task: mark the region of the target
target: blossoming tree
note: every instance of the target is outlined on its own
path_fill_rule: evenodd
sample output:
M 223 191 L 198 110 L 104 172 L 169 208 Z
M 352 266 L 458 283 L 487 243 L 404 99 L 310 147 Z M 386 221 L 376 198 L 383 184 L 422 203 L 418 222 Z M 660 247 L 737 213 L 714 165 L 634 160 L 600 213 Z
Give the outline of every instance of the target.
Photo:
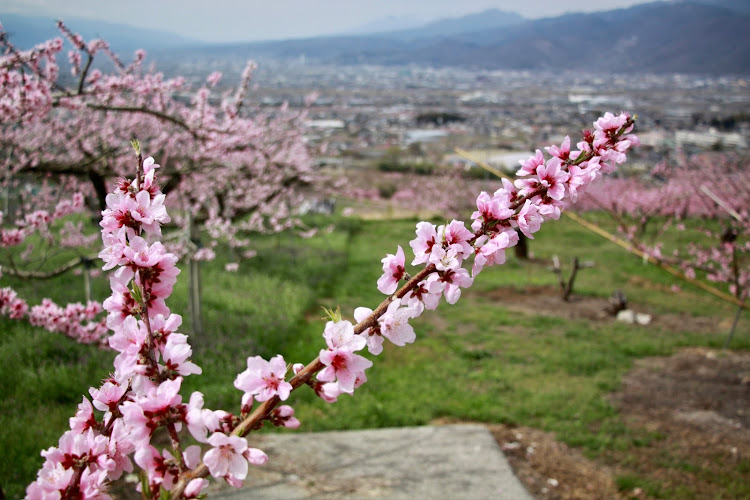
M 211 476 L 239 487 L 249 472 L 249 466 L 266 462 L 266 453 L 250 447 L 244 436 L 268 423 L 293 429 L 300 425 L 291 406 L 284 404 L 295 390 L 307 385 L 328 403 L 350 394 L 367 381 L 366 371 L 374 363 L 361 354 L 366 348 L 373 357 L 381 353 L 386 340 L 399 347 L 416 341 L 416 334 L 409 321 L 439 306 L 442 298 L 453 305 L 485 267 L 505 263 L 505 250 L 516 244 L 516 228 L 531 238 L 545 220 L 558 218 L 568 199 L 574 199 L 588 184 L 626 160 L 625 151 L 638 140 L 631 132 L 635 123 L 627 114 L 607 114 L 595 122 L 595 131 L 586 131 L 576 151 L 554 151 L 551 158 L 526 166 L 526 177 L 515 184 L 506 181 L 494 194 L 480 193 L 470 227 L 456 220 L 438 227 L 428 222 L 417 223 L 416 238 L 410 242 L 415 270 L 409 273 L 403 247 L 382 259 L 383 273 L 376 286 L 387 297 L 374 309 L 359 307 L 353 311 L 353 322 L 332 311 L 322 334 L 325 343 L 317 358 L 307 364 L 289 363 L 279 354 L 268 361 L 258 356 L 247 357 L 247 369 L 238 375 L 233 384 L 239 391 L 235 412 L 204 408 L 204 396 L 196 391 L 185 401 L 179 391 L 185 377 L 202 373 L 191 359 L 192 351 L 186 336 L 178 332 L 182 317 L 171 312 L 166 302 L 177 279 L 176 256 L 161 243 L 161 225 L 169 221 L 156 175 L 159 165 L 141 155 L 138 142 L 135 179 L 121 182 L 108 197 L 101 224 L 104 247 L 100 254 L 106 269 L 116 269 L 110 279 L 112 294 L 105 302 L 110 346 L 118 352 L 111 377 L 89 391 L 91 399 L 84 397 L 59 444 L 42 452 L 45 461 L 36 481 L 27 487 L 28 498 L 106 498 L 109 482 L 139 467 L 143 472 L 139 489 L 145 498 L 198 498 Z M 158 450 L 152 438 L 159 428 L 170 436 L 170 448 Z M 194 440 L 203 445 L 188 445 L 180 430 L 185 427 Z
M 700 275 L 707 280 L 727 287 L 738 308 L 730 334 L 730 340 L 750 292 L 750 270 L 748 256 L 750 252 L 750 184 L 746 178 L 747 160 L 740 156 L 728 154 L 702 154 L 688 157 L 679 156 L 674 164 L 658 164 L 646 178 L 621 178 L 609 179 L 589 191 L 576 207 L 582 209 L 602 209 L 616 221 L 619 231 L 639 250 L 655 260 L 680 267 L 687 278 L 693 279 Z M 683 238 L 683 244 L 669 250 L 665 249 L 665 234 L 670 229 L 678 231 L 690 231 L 692 236 Z
M 0 24 L 0 170 L 0 187 L 5 191 L 5 221 L 23 220 L 34 206 L 54 207 L 62 192 L 78 191 L 86 197 L 95 219 L 106 206 L 107 192 L 130 172 L 130 154 L 122 139 L 135 135 L 161 159 L 164 194 L 169 194 L 170 224 L 173 230 L 165 243 L 177 256 L 189 256 L 192 262 L 213 258 L 216 243 L 228 243 L 237 259 L 254 255 L 242 231 L 277 231 L 290 228 L 297 222 L 290 210 L 299 198 L 300 188 L 313 181 L 311 162 L 303 135 L 304 112 L 290 110 L 286 105 L 268 110 L 248 104 L 248 92 L 255 65 L 249 62 L 236 89 L 218 92 L 221 73 L 212 73 L 198 89 L 191 88 L 183 77 L 169 77 L 144 66 L 145 51 L 136 51 L 132 61 L 124 61 L 111 51 L 107 42 L 97 39 L 87 41 L 60 22 L 61 37 L 40 44 L 29 50 L 18 50 Z M 80 226 L 64 226 L 56 241 L 89 243 Z M 22 270 L 19 262 L 9 263 L 5 255 L 6 272 L 29 279 L 39 277 Z M 57 61 L 67 43 L 67 64 Z M 87 262 L 87 258 L 57 270 L 53 274 Z M 18 246 L 22 241 L 5 240 L 2 247 Z M 197 267 L 191 266 L 191 278 L 198 279 Z

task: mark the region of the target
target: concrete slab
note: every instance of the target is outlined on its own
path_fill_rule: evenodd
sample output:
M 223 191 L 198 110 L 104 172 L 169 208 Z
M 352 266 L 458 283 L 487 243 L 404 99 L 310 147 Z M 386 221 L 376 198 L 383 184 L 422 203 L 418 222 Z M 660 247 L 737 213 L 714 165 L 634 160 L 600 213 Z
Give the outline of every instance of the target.
M 533 499 L 517 479 L 490 432 L 482 425 L 448 425 L 368 430 L 312 433 L 290 433 L 252 436 L 250 445 L 265 450 L 270 460 L 265 466 L 253 467 L 242 489 L 226 487 L 210 492 L 212 497 L 226 500 L 261 499 L 313 499 L 317 498 L 356 499 L 364 498 L 411 499 L 468 499 L 529 500 Z

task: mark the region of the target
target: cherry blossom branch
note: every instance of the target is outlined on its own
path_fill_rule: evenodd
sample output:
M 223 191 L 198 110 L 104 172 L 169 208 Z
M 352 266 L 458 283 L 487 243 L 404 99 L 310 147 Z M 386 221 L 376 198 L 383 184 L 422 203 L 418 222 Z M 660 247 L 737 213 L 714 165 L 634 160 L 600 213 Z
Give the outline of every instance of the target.
M 522 177 L 514 184 L 506 180 L 496 194 L 480 193 L 470 231 L 459 220 L 437 227 L 427 222 L 417 223 L 416 238 L 410 242 L 415 258 L 411 265 L 425 265 L 414 277 L 406 274 L 403 248 L 382 259 L 384 273 L 376 286 L 386 297 L 374 311 L 360 306 L 354 312 L 355 324 L 342 319 L 340 311 L 332 312 L 323 334 L 326 346 L 309 365 L 293 364 L 291 380 L 287 381 L 288 366 L 280 354 L 268 361 L 258 356 L 247 358 L 248 369 L 238 375 L 233 385 L 242 392 L 240 417 L 225 411 L 203 409 L 203 395 L 194 391 L 186 405 L 179 393 L 184 377 L 202 371 L 188 359 L 192 353 L 186 336 L 177 332 L 182 318 L 170 312 L 164 300 L 171 294 L 178 272 L 175 255 L 168 252 L 160 241 L 162 225 L 170 221 L 154 174 L 159 166 L 150 158 L 143 160 L 134 142 L 139 158 L 135 180 L 121 179 L 115 192 L 109 195 L 101 224 L 105 248 L 100 254 L 107 270 L 118 266 L 110 281 L 113 294 L 102 304 L 108 313 L 107 324 L 114 330 L 108 344 L 117 351 L 114 374 L 99 388 L 90 390 L 96 408 L 105 413 L 101 424 L 86 397 L 58 445 L 42 453 L 47 459 L 36 482 L 28 486 L 28 496 L 85 492 L 86 496 L 106 495 L 107 482 L 132 467 L 129 454 L 146 473 L 142 487 L 145 498 L 157 499 L 171 491 L 171 498 L 196 498 L 205 486 L 207 474 L 239 487 L 247 476 L 249 464 L 258 465 L 268 460 L 264 452 L 249 447 L 244 436 L 269 421 L 274 425 L 296 428 L 300 425 L 291 406 L 281 405 L 297 387 L 309 384 L 322 399 L 332 403 L 342 394 L 351 394 L 367 380 L 365 372 L 374 363 L 356 352 L 366 347 L 373 356 L 381 353 L 385 338 L 399 347 L 417 340 L 409 320 L 437 307 L 442 297 L 452 305 L 485 267 L 505 262 L 505 250 L 518 242 L 517 230 L 531 238 L 545 220 L 559 218 L 566 195 L 573 198 L 603 171 L 625 161 L 624 152 L 638 139 L 630 133 L 634 123 L 628 115 L 606 115 L 595 122 L 596 131 L 585 134 L 578 151 L 569 151 L 569 141 L 549 149 L 553 157 L 546 161 L 540 153 L 522 164 Z M 184 424 L 195 439 L 212 447 L 204 455 L 197 445 L 182 450 L 175 425 Z M 150 443 L 155 429 L 166 427 L 176 456 L 166 450 L 160 452 Z M 473 257 L 471 274 L 462 265 Z M 158 240 L 150 244 L 142 235 Z M 582 154 L 589 159 L 576 162 Z

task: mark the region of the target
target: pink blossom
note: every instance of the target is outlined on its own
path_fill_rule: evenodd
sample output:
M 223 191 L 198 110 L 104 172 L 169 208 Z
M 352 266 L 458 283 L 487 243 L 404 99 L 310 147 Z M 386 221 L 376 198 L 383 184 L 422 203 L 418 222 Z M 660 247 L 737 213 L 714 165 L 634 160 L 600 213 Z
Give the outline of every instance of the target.
M 404 277 L 405 271 L 405 258 L 403 250 L 399 244 L 396 255 L 389 254 L 381 261 L 383 264 L 383 275 L 378 279 L 377 286 L 378 290 L 386 295 L 390 295 L 396 292 L 400 280 Z
M 491 198 L 486 192 L 481 192 L 476 202 L 478 210 L 472 214 L 473 223 L 472 224 L 472 230 L 477 231 L 481 229 L 483 223 L 493 224 L 497 221 L 503 221 L 511 218 L 515 212 L 509 206 L 509 198 L 506 196 L 500 197 L 496 196 Z
M 298 419 L 294 417 L 294 409 L 288 405 L 282 405 L 275 409 L 271 412 L 270 419 L 275 426 L 282 426 L 291 429 L 296 429 L 300 427 L 300 423 Z
M 548 153 L 554 157 L 558 158 L 564 162 L 570 157 L 570 147 L 571 141 L 569 136 L 565 136 L 563 142 L 559 148 L 555 145 L 550 146 L 545 148 Z
M 546 165 L 540 166 L 537 170 L 537 174 L 540 186 L 544 188 L 547 196 L 555 200 L 560 200 L 564 197 L 565 191 L 565 181 L 566 183 L 571 175 L 561 168 L 562 166 L 559 158 L 554 157 L 548 161 Z
M 69 419 L 70 429 L 77 432 L 82 433 L 90 428 L 97 428 L 98 424 L 95 418 L 91 402 L 84 396 L 82 399 L 82 403 L 78 405 L 78 410 L 75 415 L 75 416 Z
M 360 337 L 364 338 L 369 352 L 374 355 L 379 355 L 382 351 L 383 337 L 379 334 L 379 330 L 376 334 L 370 327 L 360 334 Z M 360 323 L 367 320 L 372 314 L 374 310 L 364 307 L 357 307 L 354 312 L 354 317 L 357 322 Z
M 327 345 L 330 349 L 347 348 L 353 351 L 357 351 L 363 349 L 365 345 L 365 339 L 358 335 L 355 335 L 353 326 L 349 321 L 343 320 L 338 322 L 328 321 L 323 334 Z
M 203 478 L 195 478 L 190 481 L 185 489 L 185 499 L 191 499 L 198 498 L 204 488 L 209 484 L 207 480 Z
M 455 270 L 448 270 L 439 274 L 433 274 L 428 279 L 428 288 L 431 293 L 443 293 L 448 303 L 453 304 L 460 298 L 461 292 L 461 288 L 469 287 L 473 284 L 473 280 L 466 269 L 459 268 Z
M 186 413 L 186 421 L 190 434 L 199 442 L 206 443 L 208 434 L 219 430 L 220 426 L 219 416 L 213 411 L 203 408 L 204 404 L 204 398 L 202 393 L 198 392 L 193 392 L 190 398 Z
M 459 268 L 461 264 L 461 262 L 458 257 L 457 251 L 455 247 L 452 246 L 446 249 L 439 247 L 435 247 L 431 253 L 429 262 L 435 265 L 439 271 L 452 270 Z
M 436 309 L 442 296 L 442 289 L 436 292 L 432 292 L 429 290 L 428 281 L 424 280 L 417 284 L 417 286 L 404 296 L 403 301 L 407 306 L 413 308 L 420 314 L 423 312 L 423 309 L 432 310 Z
M 320 350 L 319 359 L 326 367 L 318 373 L 317 378 L 323 382 L 337 382 L 342 392 L 353 393 L 356 381 L 359 376 L 364 374 L 364 370 L 372 366 L 372 362 L 364 357 L 353 353 L 351 349 L 347 347 Z
M 519 228 L 528 238 L 533 239 L 532 234 L 540 229 L 543 219 L 539 214 L 538 208 L 536 205 L 532 204 L 530 200 L 526 200 L 517 217 L 517 223 Z
M 417 265 L 427 262 L 434 246 L 437 240 L 437 233 L 435 225 L 425 222 L 418 222 L 416 232 L 417 238 L 411 241 L 410 245 L 415 255 L 415 259 L 412 261 L 412 265 Z
M 448 246 L 448 248 L 453 248 L 462 259 L 470 256 L 473 252 L 471 245 L 467 242 L 473 238 L 473 233 L 467 229 L 461 221 L 454 220 L 446 226 L 440 226 L 437 231 L 443 244 Z
M 248 445 L 246 439 L 238 436 L 230 436 L 220 433 L 214 433 L 208 438 L 208 442 L 213 448 L 206 453 L 203 458 L 204 462 L 212 476 L 218 478 L 230 478 L 242 481 L 247 477 L 248 469 L 248 461 L 243 454 L 248 449 Z
M 390 340 L 394 345 L 403 346 L 408 343 L 414 343 L 416 336 L 413 327 L 407 322 L 418 315 L 418 310 L 407 306 L 401 307 L 403 302 L 399 299 L 395 299 L 389 305 L 386 311 L 379 320 L 381 334 Z
M 505 249 L 511 247 L 511 239 L 509 234 L 515 235 L 517 240 L 517 233 L 514 231 L 504 231 L 489 239 L 481 245 L 477 245 L 476 252 L 472 269 L 472 277 L 476 277 L 485 265 L 490 266 L 505 263 Z
M 171 489 L 180 473 L 178 461 L 175 458 L 169 451 L 165 450 L 161 453 L 151 445 L 147 445 L 138 448 L 135 452 L 134 460 L 148 475 L 149 484 L 157 487 L 162 485 L 166 490 Z
M 192 355 L 192 350 L 187 341 L 187 337 L 179 334 L 171 334 L 168 338 L 163 351 L 163 358 L 165 365 L 165 370 L 170 373 L 186 376 L 193 374 L 202 374 L 202 369 L 187 359 Z
M 234 384 L 236 388 L 250 394 L 254 395 L 257 400 L 262 402 L 270 399 L 277 395 L 282 401 L 287 399 L 292 389 L 292 385 L 285 381 L 285 375 L 287 370 L 286 363 L 281 355 L 277 355 L 269 361 L 265 361 L 261 356 L 248 357 L 247 362 L 247 369 L 236 377 Z
M 61 499 L 75 472 L 72 467 L 66 468 L 59 462 L 53 464 L 46 462 L 39 473 L 38 479 L 27 487 L 26 494 L 28 499 L 51 500 L 57 500 Z
M 522 167 L 516 173 L 517 176 L 523 176 L 536 175 L 538 167 L 544 164 L 544 157 L 542 152 L 537 149 L 535 155 L 531 157 L 524 161 L 519 161 Z

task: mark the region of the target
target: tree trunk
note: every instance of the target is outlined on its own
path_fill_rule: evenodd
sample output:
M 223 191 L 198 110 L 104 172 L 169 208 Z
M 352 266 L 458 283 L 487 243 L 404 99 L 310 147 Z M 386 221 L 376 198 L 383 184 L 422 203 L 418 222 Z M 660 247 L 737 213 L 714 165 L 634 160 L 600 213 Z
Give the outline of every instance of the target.
M 203 334 L 201 309 L 202 311 L 200 272 L 199 262 L 195 260 L 191 256 L 188 263 L 189 269 L 189 281 L 188 288 L 192 328 L 194 334 Z M 188 226 L 189 236 L 192 242 L 200 249 L 200 242 L 199 233 L 195 224 L 192 214 L 188 214 Z
M 519 235 L 519 240 L 517 244 L 514 248 L 515 255 L 517 259 L 524 260 L 528 260 L 529 257 L 528 252 L 528 239 L 521 231 L 517 231 L 518 237 Z

